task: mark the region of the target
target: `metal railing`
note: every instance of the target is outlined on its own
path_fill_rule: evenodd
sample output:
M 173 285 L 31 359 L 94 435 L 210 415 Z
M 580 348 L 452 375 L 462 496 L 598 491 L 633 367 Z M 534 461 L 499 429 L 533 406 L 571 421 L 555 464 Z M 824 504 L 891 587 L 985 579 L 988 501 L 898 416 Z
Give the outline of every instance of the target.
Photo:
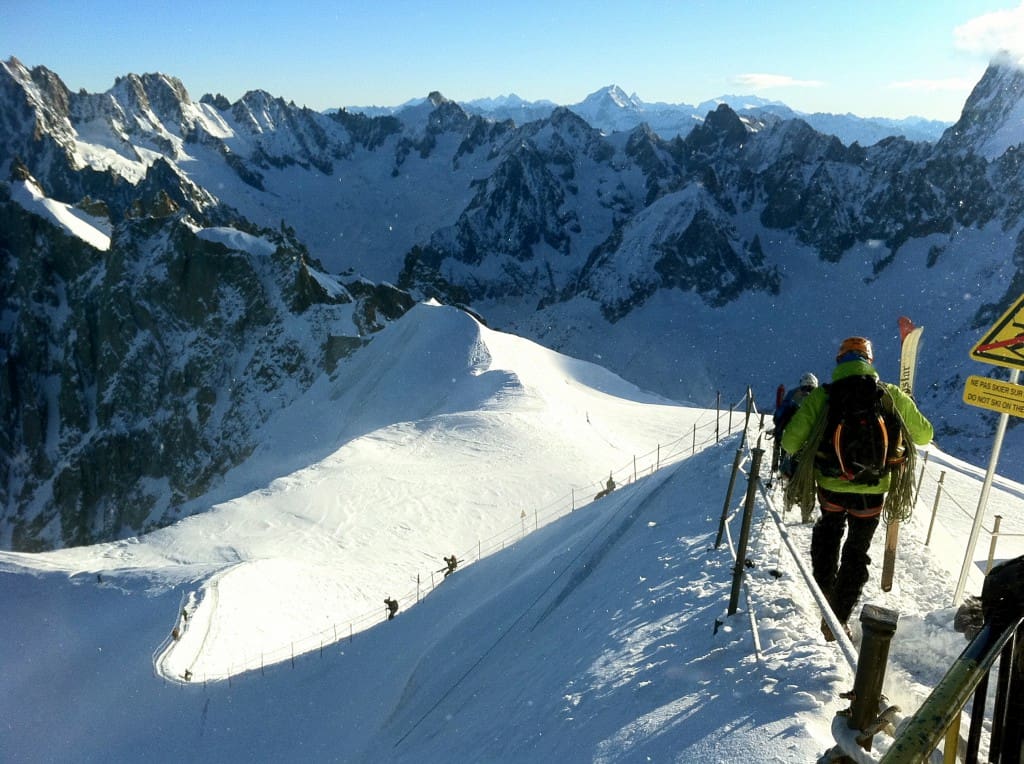
M 991 671 L 998 658 L 999 663 L 990 737 L 988 761 L 998 764 L 1019 764 L 1024 756 L 1024 555 L 996 566 L 986 577 L 981 598 L 984 621 L 981 628 L 921 706 L 902 728 L 881 761 L 886 764 L 908 764 L 927 761 L 945 737 L 945 761 L 955 761 L 960 715 L 973 695 L 970 730 L 963 761 L 973 764 L 978 759 Z

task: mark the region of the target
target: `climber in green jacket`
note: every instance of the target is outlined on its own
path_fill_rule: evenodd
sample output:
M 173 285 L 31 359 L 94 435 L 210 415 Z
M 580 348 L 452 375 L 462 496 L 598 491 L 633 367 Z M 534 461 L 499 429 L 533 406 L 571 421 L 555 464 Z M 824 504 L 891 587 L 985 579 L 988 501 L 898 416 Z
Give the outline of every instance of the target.
M 806 398 L 785 429 L 782 441 L 783 450 L 797 457 L 798 469 L 786 489 L 786 506 L 800 505 L 805 521 L 809 522 L 816 497 L 822 511 L 812 531 L 811 554 L 813 575 L 839 621 L 845 625 L 869 576 L 868 549 L 884 508 L 895 517 L 908 516 L 913 492 L 914 445 L 926 445 L 933 439 L 933 426 L 917 407 L 913 399 L 894 384 L 882 383 L 873 365 L 873 350 L 869 339 L 851 336 L 840 344 L 831 384 L 817 387 Z M 836 431 L 846 421 L 849 410 L 862 411 L 866 399 L 876 402 L 873 416 L 859 416 L 860 421 L 879 421 L 880 439 L 888 446 L 879 464 L 869 469 L 863 462 L 868 460 L 843 453 L 849 447 Z M 823 626 L 826 638 L 832 634 Z

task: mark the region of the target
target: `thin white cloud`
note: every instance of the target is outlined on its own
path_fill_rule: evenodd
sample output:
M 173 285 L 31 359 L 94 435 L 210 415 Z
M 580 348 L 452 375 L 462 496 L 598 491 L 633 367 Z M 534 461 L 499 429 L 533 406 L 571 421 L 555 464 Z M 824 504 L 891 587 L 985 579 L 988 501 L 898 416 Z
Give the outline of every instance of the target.
M 957 49 L 970 53 L 991 57 L 1003 53 L 1007 53 L 1020 63 L 1024 64 L 1024 1 L 1015 8 L 991 12 L 972 19 L 954 29 L 954 44 Z
M 732 81 L 739 86 L 757 90 L 786 87 L 812 88 L 824 86 L 823 82 L 815 80 L 801 80 L 789 76 L 763 73 L 747 73 L 734 76 Z

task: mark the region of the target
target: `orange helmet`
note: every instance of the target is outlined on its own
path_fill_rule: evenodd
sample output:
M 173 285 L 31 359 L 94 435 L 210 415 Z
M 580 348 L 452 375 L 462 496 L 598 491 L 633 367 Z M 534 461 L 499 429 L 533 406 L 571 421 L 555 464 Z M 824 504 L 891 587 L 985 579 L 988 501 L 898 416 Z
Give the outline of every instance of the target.
M 868 338 L 854 336 L 856 337 L 850 337 L 842 341 L 836 356 L 836 361 L 850 353 L 854 353 L 860 356 L 869 362 L 873 362 L 873 351 L 871 342 Z

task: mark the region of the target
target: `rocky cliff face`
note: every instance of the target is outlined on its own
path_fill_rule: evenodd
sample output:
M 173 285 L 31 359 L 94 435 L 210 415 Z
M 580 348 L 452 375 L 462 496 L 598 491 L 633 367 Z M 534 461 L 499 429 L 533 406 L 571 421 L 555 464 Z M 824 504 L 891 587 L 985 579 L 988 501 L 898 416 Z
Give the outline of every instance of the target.
M 12 183 L 37 182 L 30 177 L 0 185 L 0 310 L 3 314 L 0 391 L 0 460 L 4 466 L 0 479 L 0 536 L 5 547 L 26 550 L 91 543 L 151 529 L 179 518 L 182 506 L 206 490 L 253 449 L 259 425 L 414 303 L 395 289 L 356 281 L 351 290 L 320 271 L 291 232 L 259 230 L 238 220 L 235 228 L 202 228 L 165 193 L 148 200 L 149 186 L 141 183 L 131 217 L 114 226 L 109 250 L 98 250 L 12 200 Z

